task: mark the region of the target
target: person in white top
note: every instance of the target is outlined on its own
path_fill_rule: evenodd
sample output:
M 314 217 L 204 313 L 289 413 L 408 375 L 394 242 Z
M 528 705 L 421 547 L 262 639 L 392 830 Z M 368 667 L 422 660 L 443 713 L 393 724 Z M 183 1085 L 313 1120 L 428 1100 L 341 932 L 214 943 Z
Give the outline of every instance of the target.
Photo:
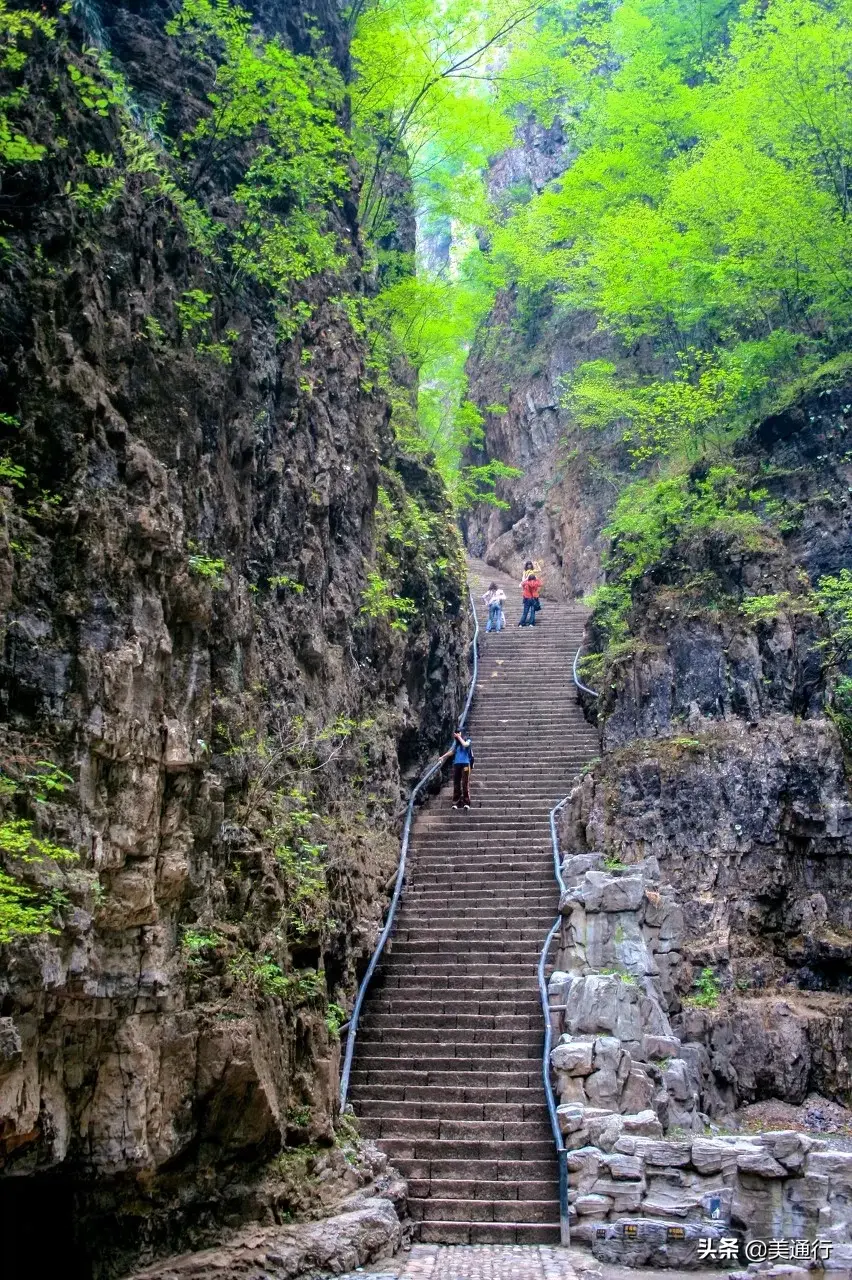
M 488 617 L 486 627 L 486 632 L 495 631 L 500 632 L 505 625 L 505 619 L 502 607 L 506 597 L 502 589 L 498 587 L 497 582 L 492 582 L 482 598 L 488 609 Z

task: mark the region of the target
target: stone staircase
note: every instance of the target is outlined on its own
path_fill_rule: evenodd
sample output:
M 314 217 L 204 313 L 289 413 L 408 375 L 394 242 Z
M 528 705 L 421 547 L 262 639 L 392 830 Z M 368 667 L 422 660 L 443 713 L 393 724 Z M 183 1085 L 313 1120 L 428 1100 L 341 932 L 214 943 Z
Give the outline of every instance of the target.
M 536 972 L 540 950 L 559 909 L 549 832 L 549 809 L 567 793 L 582 764 L 598 754 L 597 733 L 585 722 L 575 696 L 571 665 L 582 634 L 586 611 L 545 598 L 537 627 L 521 629 L 518 585 L 485 566 L 472 566 L 472 582 L 481 622 L 480 680 L 470 723 L 475 753 L 471 811 L 453 811 L 448 786 L 421 811 L 414 825 L 407 882 L 393 938 L 370 995 L 358 1037 L 352 1081 L 352 1100 L 364 1135 L 375 1139 L 409 1181 L 409 1206 L 420 1241 L 453 1244 L 547 1244 L 559 1241 L 558 1175 L 541 1078 L 543 1027 Z M 501 634 L 484 635 L 485 612 L 479 598 L 491 578 L 500 581 L 508 597 L 507 627 Z

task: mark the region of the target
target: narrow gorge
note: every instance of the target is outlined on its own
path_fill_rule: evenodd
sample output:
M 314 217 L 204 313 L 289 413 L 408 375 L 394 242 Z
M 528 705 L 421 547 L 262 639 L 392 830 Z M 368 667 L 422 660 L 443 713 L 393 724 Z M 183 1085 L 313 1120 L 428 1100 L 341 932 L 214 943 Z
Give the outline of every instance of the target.
M 436 0 L 0 0 L 0 1226 L 4 1273 L 86 1280 L 320 1280 L 624 1280 L 630 1275 L 852 1277 L 852 217 L 852 6 L 848 0 L 779 0 L 709 9 L 702 0 L 623 0 L 617 3 Z M 471 735 L 471 809 L 453 807 L 449 764 L 432 766 Z M 523 591 L 541 596 L 534 629 L 519 627 Z M 502 630 L 482 600 L 490 585 L 504 593 Z

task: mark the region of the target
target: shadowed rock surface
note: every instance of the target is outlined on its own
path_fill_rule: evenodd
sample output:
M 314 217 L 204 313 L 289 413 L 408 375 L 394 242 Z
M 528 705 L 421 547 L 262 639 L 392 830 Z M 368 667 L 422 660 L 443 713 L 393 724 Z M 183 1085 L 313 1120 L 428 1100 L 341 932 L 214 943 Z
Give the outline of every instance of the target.
M 366 387 L 364 349 L 333 295 L 363 288 L 354 189 L 330 212 L 350 255 L 342 277 L 315 278 L 296 292 L 307 317 L 285 341 L 264 288 L 234 279 L 194 248 L 168 199 L 152 199 L 145 173 L 129 172 L 119 197 L 97 216 L 67 197 L 81 152 L 120 153 L 118 109 L 84 110 L 64 64 L 91 71 L 92 47 L 108 49 L 140 112 L 164 102 L 165 128 L 179 132 L 204 113 L 211 80 L 163 30 L 175 3 L 75 5 L 61 21 L 62 48 L 37 34 L 27 47 L 28 133 L 51 148 L 45 163 L 3 176 L 5 261 L 0 289 L 0 361 L 4 372 L 3 435 L 27 479 L 1 490 L 0 554 L 2 761 L 9 788 L 3 816 L 80 853 L 76 866 L 62 873 L 57 933 L 5 947 L 0 985 L 0 1206 L 21 1241 L 42 1217 L 57 1224 L 43 1248 L 72 1275 L 111 1276 L 165 1252 L 212 1242 L 223 1225 L 329 1209 L 285 1176 L 269 1190 L 270 1163 L 284 1147 L 320 1151 L 334 1141 L 339 1047 L 329 1001 L 345 1007 L 375 939 L 396 857 L 403 775 L 447 737 L 467 675 L 463 568 L 445 494 L 431 471 L 396 452 L 383 395 Z M 364 590 L 384 535 L 376 510 L 380 485 L 394 512 L 415 500 L 430 522 L 431 540 L 400 551 L 400 589 L 417 610 L 407 631 L 361 613 Z M 334 7 L 257 3 L 257 28 L 306 53 L 325 43 L 344 66 L 347 40 Z M 230 343 L 230 358 L 215 359 L 181 330 L 176 305 L 195 289 L 211 297 L 211 339 Z M 69 776 L 38 799 L 40 760 Z M 36 893 L 58 885 L 36 864 L 25 874 Z M 202 198 L 228 214 L 214 169 Z

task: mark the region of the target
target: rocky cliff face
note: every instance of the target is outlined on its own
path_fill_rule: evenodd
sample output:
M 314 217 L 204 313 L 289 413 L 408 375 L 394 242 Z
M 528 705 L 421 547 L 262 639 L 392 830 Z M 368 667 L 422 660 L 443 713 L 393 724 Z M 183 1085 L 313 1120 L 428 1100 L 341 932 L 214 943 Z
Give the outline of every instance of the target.
M 347 252 L 345 267 L 296 287 L 294 325 L 284 334 L 263 285 L 232 280 L 222 263 L 199 252 L 168 190 L 152 194 L 149 171 L 129 169 L 108 200 L 76 199 L 85 155 L 121 155 L 128 114 L 160 102 L 169 137 L 206 112 L 210 76 L 163 27 L 177 4 L 64 5 L 57 35 L 27 39 L 16 127 L 47 151 L 40 162 L 8 167 L 3 180 L 4 264 L 0 290 L 4 480 L 0 542 L 3 864 L 14 902 L 42 913 L 32 936 L 7 935 L 0 973 L 0 1196 L 15 1226 L 52 1219 L 56 1254 L 73 1273 L 111 1275 L 171 1248 L 209 1242 L 221 1224 L 291 1211 L 286 1192 L 265 1192 L 272 1159 L 287 1146 L 334 1142 L 339 1024 L 377 929 L 396 855 L 402 777 L 447 736 L 465 677 L 465 609 L 457 545 L 443 491 L 428 469 L 396 453 L 384 401 L 367 383 L 363 350 L 336 296 L 361 289 L 355 198 L 330 211 Z M 333 6 L 268 3 L 254 5 L 257 30 L 306 55 L 322 44 L 344 66 L 346 42 Z M 106 50 L 131 97 L 98 102 Z M 227 202 L 211 179 L 203 204 L 227 220 Z M 206 317 L 196 333 L 186 308 L 201 296 Z M 413 601 L 407 629 L 392 600 Z
M 757 1103 L 753 1124 L 767 1128 L 760 1104 L 780 1099 L 797 1127 L 823 1129 L 827 1098 L 848 1108 L 852 1098 L 849 1071 L 852 965 L 852 918 L 848 893 L 852 836 L 846 719 L 834 683 L 845 661 L 828 636 L 825 614 L 814 607 L 810 586 L 850 564 L 850 460 L 846 445 L 851 395 L 842 385 L 819 388 L 756 428 L 739 446 L 732 470 L 765 514 L 762 525 L 745 536 L 724 519 L 701 531 L 684 525 L 631 588 L 627 641 L 611 646 L 597 672 L 603 757 L 578 785 L 568 806 L 563 838 L 585 880 L 566 893 L 563 969 L 582 975 L 606 971 L 640 997 L 639 1031 L 673 1037 L 664 1066 L 684 1063 L 675 1105 L 681 1127 L 693 1107 L 709 1122 L 735 1123 Z M 824 1155 L 811 1168 L 797 1165 L 783 1195 L 756 1181 L 757 1205 L 728 1177 L 726 1220 L 752 1229 L 771 1200 L 783 1214 L 820 1213 L 819 1226 L 831 1226 L 839 1259 L 850 1256 L 848 1203 L 814 1199 L 822 1160 L 847 1170 L 849 1157 Z M 665 1125 L 673 1094 L 647 1045 L 632 1053 L 647 1078 L 646 1092 L 637 1094 Z M 618 910 L 599 901 L 620 891 L 638 891 L 635 911 L 653 912 L 642 934 L 634 919 L 587 914 Z M 701 1218 L 702 1208 L 686 1204 L 709 1185 L 691 1174 L 680 1193 L 682 1216 Z M 666 932 L 652 927 L 666 898 L 670 901 Z M 588 1104 L 573 1082 L 564 1100 Z M 602 1033 L 629 1040 L 614 1023 Z M 666 1021 L 650 1018 L 652 998 Z M 634 1189 L 644 1207 L 645 1186 Z
M 496 458 L 521 470 L 521 477 L 498 483 L 498 494 L 508 504 L 504 510 L 481 505 L 465 519 L 464 532 L 471 551 L 515 576 L 529 557 L 542 564 L 551 582 L 558 581 L 569 598 L 584 595 L 600 582 L 603 545 L 600 534 L 621 484 L 630 473 L 630 458 L 614 435 L 606 438 L 580 430 L 562 404 L 565 376 L 586 361 L 614 357 L 615 339 L 598 330 L 595 317 L 588 313 L 559 311 L 549 293 L 521 298 L 513 288 L 501 291 L 468 360 L 470 395 L 484 413 L 484 445 L 470 460 L 480 464 Z M 515 145 L 493 162 L 487 181 L 497 208 L 526 191 L 540 191 L 572 162 L 573 154 L 558 118 L 549 129 L 531 118 L 518 126 Z M 634 352 L 632 357 L 639 368 L 644 353 Z M 489 406 L 500 406 L 505 412 L 489 412 Z

